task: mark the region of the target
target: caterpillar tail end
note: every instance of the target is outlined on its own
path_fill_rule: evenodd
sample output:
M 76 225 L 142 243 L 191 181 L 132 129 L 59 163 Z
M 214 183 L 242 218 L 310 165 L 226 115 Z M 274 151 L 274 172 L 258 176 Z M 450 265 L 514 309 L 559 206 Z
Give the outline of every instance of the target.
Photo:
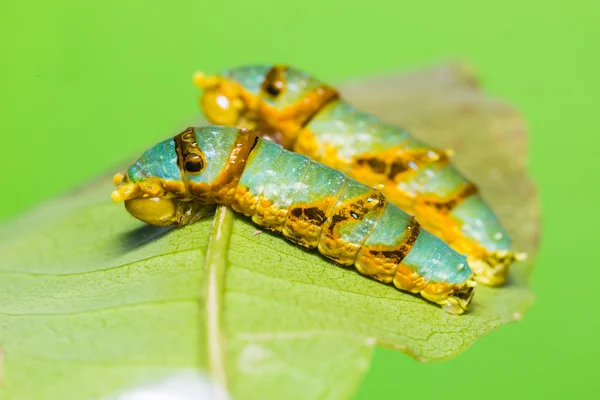
M 495 287 L 503 286 L 507 281 L 511 264 L 526 259 L 526 253 L 515 253 L 503 250 L 505 251 L 498 251 L 488 254 L 483 258 L 474 258 L 468 260 L 469 265 L 475 274 L 475 280 L 479 283 L 483 285 Z
M 453 284 L 445 282 L 441 283 L 430 284 L 426 286 L 419 292 L 424 298 L 441 306 L 443 310 L 451 314 L 458 315 L 462 314 L 467 311 L 473 297 L 476 285 L 478 284 L 471 278 L 460 284 Z
M 436 301 L 442 308 L 445 311 L 450 314 L 456 315 L 460 315 L 467 311 L 473 297 L 476 285 L 477 285 L 475 281 L 470 279 L 455 289 L 452 294 L 441 300 Z

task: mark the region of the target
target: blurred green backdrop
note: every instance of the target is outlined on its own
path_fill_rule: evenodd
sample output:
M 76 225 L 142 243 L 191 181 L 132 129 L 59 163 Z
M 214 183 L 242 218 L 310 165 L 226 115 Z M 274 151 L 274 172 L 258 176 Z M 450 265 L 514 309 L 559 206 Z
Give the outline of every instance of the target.
M 199 68 L 211 72 L 225 67 L 256 62 L 289 63 L 315 73 L 324 79 L 338 79 L 457 58 L 469 59 L 479 70 L 488 91 L 510 101 L 524 113 L 530 125 L 530 171 L 540 187 L 544 219 L 542 245 L 533 278 L 537 302 L 521 323 L 507 326 L 485 337 L 460 357 L 440 364 L 419 364 L 401 353 L 378 348 L 370 371 L 357 395 L 357 399 L 383 399 L 410 396 L 421 398 L 494 398 L 588 397 L 600 389 L 597 373 L 600 348 L 596 341 L 599 314 L 595 291 L 600 272 L 592 255 L 597 245 L 595 234 L 599 221 L 595 198 L 599 193 L 597 154 L 600 142 L 597 125 L 600 18 L 600 2 L 548 0 L 485 2 L 477 0 L 434 1 L 267 1 L 180 1 L 157 7 L 144 0 L 95 2 L 3 0 L 0 6 L 0 133 L 0 167 L 2 174 L 1 220 L 108 170 L 153 142 L 175 133 L 197 116 L 195 88 L 191 85 L 191 73 Z

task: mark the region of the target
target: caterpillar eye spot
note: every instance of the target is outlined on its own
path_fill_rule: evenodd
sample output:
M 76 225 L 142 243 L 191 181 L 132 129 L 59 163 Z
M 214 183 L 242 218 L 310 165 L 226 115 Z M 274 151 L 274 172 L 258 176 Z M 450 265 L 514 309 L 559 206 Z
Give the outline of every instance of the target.
M 277 86 L 277 84 L 269 84 L 271 85 L 267 85 L 265 89 L 268 94 L 274 97 L 279 95 L 281 92 L 282 87 Z
M 195 157 L 191 159 L 186 161 L 184 165 L 186 171 L 190 173 L 197 173 L 202 171 L 204 167 L 204 163 L 201 157 Z

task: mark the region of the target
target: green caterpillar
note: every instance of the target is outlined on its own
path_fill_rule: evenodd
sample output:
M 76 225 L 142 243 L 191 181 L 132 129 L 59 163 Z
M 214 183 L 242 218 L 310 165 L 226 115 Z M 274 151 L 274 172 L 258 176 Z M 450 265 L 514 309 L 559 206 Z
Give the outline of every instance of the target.
M 252 131 L 225 127 L 186 128 L 181 134 L 156 145 L 144 153 L 126 174 L 115 175 L 116 189 L 111 196 L 115 202 L 124 201 L 127 209 L 136 218 L 154 225 L 183 225 L 191 223 L 202 217 L 207 206 L 218 204 L 227 205 L 247 216 L 260 226 L 280 233 L 289 240 L 307 248 L 317 248 L 321 254 L 345 266 L 353 266 L 361 273 L 409 292 L 419 293 L 425 298 L 440 305 L 449 313 L 460 314 L 466 310 L 471 300 L 475 286 L 466 258 L 453 250 L 444 242 L 420 227 L 416 220 L 388 201 L 381 191 L 360 183 L 341 172 L 312 160 L 307 156 L 288 151 L 271 141 L 257 137 Z
M 362 183 L 380 188 L 388 199 L 403 210 L 415 216 L 424 227 L 462 254 L 466 254 L 478 282 L 489 285 L 502 285 L 506 281 L 510 265 L 521 257 L 512 251 L 509 236 L 479 194 L 475 185 L 464 178 L 449 162 L 449 153 L 426 145 L 410 136 L 406 130 L 386 124 L 373 116 L 355 109 L 340 97 L 335 89 L 321 82 L 308 74 L 286 66 L 254 65 L 227 70 L 216 76 L 208 77 L 201 73 L 196 74 L 195 83 L 204 90 L 200 100 L 201 110 L 212 123 L 253 129 L 260 135 L 283 145 L 286 149 L 302 154 L 343 172 Z

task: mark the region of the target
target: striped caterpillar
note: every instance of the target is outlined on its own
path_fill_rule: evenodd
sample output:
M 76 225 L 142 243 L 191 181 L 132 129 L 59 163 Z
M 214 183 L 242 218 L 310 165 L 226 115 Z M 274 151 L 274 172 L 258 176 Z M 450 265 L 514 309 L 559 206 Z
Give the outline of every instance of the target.
M 288 151 L 271 141 L 258 137 L 250 130 L 218 126 L 187 129 L 173 138 L 162 142 L 149 149 L 123 174 L 117 174 L 113 180 L 117 188 L 111 196 L 115 202 L 124 201 L 127 209 L 134 217 L 154 225 L 183 225 L 191 223 L 202 217 L 207 206 L 221 204 L 230 206 L 236 211 L 252 218 L 260 226 L 280 233 L 287 239 L 306 248 L 317 248 L 321 254 L 345 266 L 353 266 L 361 273 L 409 292 L 421 294 L 424 298 L 440 305 L 449 313 L 460 314 L 466 310 L 472 298 L 475 283 L 465 257 L 452 250 L 447 244 L 420 227 L 416 220 L 388 201 L 380 190 L 362 184 L 341 172 L 312 160 L 307 156 Z
M 339 170 L 366 185 L 378 187 L 390 201 L 403 210 L 415 216 L 426 229 L 446 242 L 459 253 L 465 254 L 478 282 L 488 285 L 502 285 L 506 281 L 510 265 L 521 257 L 511 251 L 510 238 L 493 212 L 478 193 L 476 186 L 464 178 L 449 162 L 450 152 L 432 148 L 410 136 L 407 131 L 387 124 L 373 116 L 357 110 L 342 99 L 335 89 L 298 70 L 284 66 L 256 65 L 228 70 L 216 76 L 207 76 L 198 72 L 194 78 L 195 84 L 204 90 L 199 100 L 201 109 L 211 123 L 255 130 L 259 136 L 266 137 L 290 150 Z

